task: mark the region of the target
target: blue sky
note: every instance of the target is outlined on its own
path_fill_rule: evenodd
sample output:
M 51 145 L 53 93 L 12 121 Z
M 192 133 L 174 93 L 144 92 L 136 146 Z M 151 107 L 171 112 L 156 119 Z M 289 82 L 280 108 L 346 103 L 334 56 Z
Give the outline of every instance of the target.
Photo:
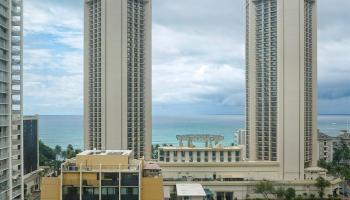
M 244 114 L 244 55 L 245 27 L 244 0 L 220 0 L 220 4 L 212 0 L 153 0 L 153 111 L 154 115 L 173 114 L 184 114 L 188 115 L 205 114 Z M 83 106 L 83 0 L 24 0 L 25 43 L 24 52 L 24 109 L 26 114 L 82 114 Z M 326 114 L 350 114 L 350 11 L 350 0 L 319 0 L 318 51 L 318 63 L 319 113 Z

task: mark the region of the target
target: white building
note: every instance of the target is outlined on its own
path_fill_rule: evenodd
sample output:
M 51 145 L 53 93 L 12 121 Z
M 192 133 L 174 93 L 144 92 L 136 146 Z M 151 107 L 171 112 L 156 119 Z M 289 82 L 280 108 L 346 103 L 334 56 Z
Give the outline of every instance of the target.
M 344 130 L 340 131 L 339 135 L 334 137 L 332 136 L 327 135 L 321 132 L 318 133 L 318 159 L 320 160 L 324 160 L 328 162 L 332 162 L 333 161 L 334 149 L 342 148 L 341 147 L 342 145 L 346 145 L 350 148 L 350 134 L 347 130 Z
M 0 148 L 0 199 L 23 199 L 23 150 L 22 148 L 23 144 L 22 137 L 23 131 L 22 127 L 23 93 L 22 89 L 23 87 L 23 28 L 23 0 L 1 0 L 0 3 Z
M 85 149 L 96 149 L 100 150 L 113 149 L 118 149 L 133 150 L 134 157 L 138 158 L 143 156 L 150 157 L 151 145 L 151 126 L 152 122 L 151 111 L 152 110 L 151 93 L 151 0 L 85 0 L 85 21 L 84 88 L 85 93 L 84 100 L 84 105 Z
M 247 149 L 249 161 L 279 161 L 281 179 L 289 180 L 294 179 L 304 179 L 304 166 L 316 165 L 317 157 L 317 120 L 316 115 L 317 91 L 317 19 L 316 0 L 247 0 L 246 8 L 247 12 L 246 47 L 246 91 L 246 111 Z
M 244 129 L 239 129 L 235 134 L 236 144 L 239 145 L 246 145 L 246 130 Z
M 158 150 L 159 151 L 158 155 L 158 162 L 171 163 L 182 163 L 180 162 L 186 163 L 190 162 L 194 163 L 198 162 L 203 163 L 213 163 L 211 162 L 226 163 L 237 162 L 245 160 L 245 146 L 241 146 L 223 147 L 219 146 L 217 147 L 159 147 Z

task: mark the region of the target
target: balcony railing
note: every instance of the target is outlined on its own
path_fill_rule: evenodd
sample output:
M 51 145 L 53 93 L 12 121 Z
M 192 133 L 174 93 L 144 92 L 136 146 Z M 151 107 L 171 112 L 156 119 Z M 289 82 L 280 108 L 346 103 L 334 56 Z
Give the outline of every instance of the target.
M 62 170 L 64 172 L 81 172 L 79 171 L 86 172 L 96 172 L 103 171 L 110 172 L 129 171 L 137 171 L 139 170 L 139 166 L 137 165 L 81 165 L 81 167 L 80 167 L 73 163 L 67 163 L 63 165 Z

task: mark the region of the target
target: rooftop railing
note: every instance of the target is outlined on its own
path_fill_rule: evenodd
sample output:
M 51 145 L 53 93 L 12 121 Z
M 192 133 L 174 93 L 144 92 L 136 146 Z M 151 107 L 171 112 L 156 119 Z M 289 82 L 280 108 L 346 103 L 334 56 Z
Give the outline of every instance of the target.
M 82 165 L 78 166 L 74 163 L 66 163 L 62 165 L 62 171 L 65 172 L 109 172 L 118 172 L 133 171 L 137 171 L 140 169 L 139 165 Z

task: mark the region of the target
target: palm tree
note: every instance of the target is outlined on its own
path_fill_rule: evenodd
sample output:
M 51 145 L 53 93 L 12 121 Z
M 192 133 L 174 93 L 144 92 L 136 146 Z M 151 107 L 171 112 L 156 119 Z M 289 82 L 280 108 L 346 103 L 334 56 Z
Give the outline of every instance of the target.
M 58 160 L 62 157 L 61 153 L 62 155 L 62 150 L 61 146 L 57 145 L 56 144 L 54 151 L 54 152 L 56 155 L 56 160 Z

